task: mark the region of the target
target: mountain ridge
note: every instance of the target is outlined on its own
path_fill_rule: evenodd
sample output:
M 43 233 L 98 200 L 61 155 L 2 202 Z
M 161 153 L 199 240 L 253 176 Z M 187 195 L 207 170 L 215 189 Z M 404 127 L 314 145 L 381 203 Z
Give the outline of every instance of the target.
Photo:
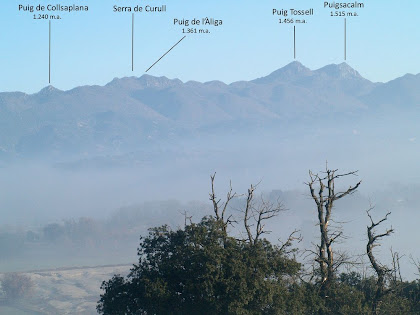
M 40 93 L 52 92 L 69 92 L 79 88 L 92 87 L 102 87 L 111 86 L 120 81 L 137 81 L 144 84 L 148 87 L 158 86 L 159 83 L 169 86 L 184 84 L 209 84 L 213 82 L 218 82 L 224 85 L 229 86 L 244 82 L 248 82 L 248 83 L 275 77 L 280 74 L 299 72 L 308 75 L 312 75 L 315 73 L 323 73 L 327 70 L 329 70 L 330 74 L 343 72 L 376 84 L 385 84 L 404 77 L 408 75 L 420 76 L 420 74 L 413 74 L 409 73 L 386 82 L 374 82 L 367 79 L 360 75 L 358 71 L 345 62 L 338 64 L 329 64 L 314 70 L 308 68 L 298 61 L 294 61 L 262 77 L 249 80 L 242 80 L 226 83 L 220 80 L 213 80 L 201 82 L 200 81 L 190 80 L 184 82 L 177 78 L 171 79 L 165 76 L 156 77 L 148 74 L 144 74 L 138 77 L 136 76 L 129 76 L 120 78 L 116 77 L 104 85 L 85 85 L 77 86 L 67 90 L 62 90 L 57 88 L 52 85 L 48 85 L 37 92 L 31 93 L 27 93 L 19 91 L 0 92 L 0 94 L 9 93 L 22 93 L 26 95 L 32 95 Z
M 0 93 L 0 146 L 2 150 L 24 156 L 30 156 L 43 153 L 53 155 L 110 154 L 127 151 L 161 141 L 171 141 L 185 137 L 238 132 L 251 132 L 255 129 L 273 128 L 284 130 L 301 126 L 306 129 L 315 122 L 325 123 L 329 120 L 352 120 L 361 118 L 367 113 L 380 110 L 385 106 L 397 111 L 402 108 L 415 109 L 420 107 L 420 75 L 407 75 L 385 83 L 374 83 L 364 78 L 346 63 L 329 65 L 316 70 L 311 70 L 298 62 L 293 62 L 263 77 L 248 81 L 239 81 L 229 84 L 216 80 L 205 82 L 188 81 L 150 76 L 116 78 L 104 86 L 94 85 L 77 87 L 66 92 L 49 85 L 34 95 L 20 92 L 10 92 Z

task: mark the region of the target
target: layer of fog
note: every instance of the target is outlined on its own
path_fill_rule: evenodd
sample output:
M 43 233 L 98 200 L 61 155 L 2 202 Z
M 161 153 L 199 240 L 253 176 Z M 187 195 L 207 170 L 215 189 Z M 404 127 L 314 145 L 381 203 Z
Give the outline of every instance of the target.
M 369 221 L 365 213 L 371 202 L 376 205 L 378 219 L 389 210 L 393 213 L 383 228 L 393 226 L 397 232 L 384 241 L 381 251 L 387 258 L 390 246 L 405 255 L 404 273 L 407 277 L 414 272 L 409 262 L 409 255 L 420 257 L 416 242 L 420 238 L 415 223 L 419 222 L 418 199 L 420 192 L 420 168 L 418 162 L 420 152 L 416 138 L 418 129 L 415 117 L 382 117 L 366 122 L 362 119 L 356 124 L 337 122 L 330 126 L 325 120 L 321 127 L 314 123 L 306 126 L 302 123 L 304 130 L 283 128 L 279 129 L 274 128 L 238 133 L 226 131 L 225 133 L 201 135 L 187 140 L 181 139 L 174 143 L 154 146 L 154 159 L 135 163 L 141 153 L 129 153 L 118 157 L 100 157 L 105 163 L 90 161 L 58 161 L 54 163 L 42 161 L 22 161 L 3 164 L 0 170 L 0 203 L 3 231 L 41 231 L 46 225 L 72 219 L 77 220 L 81 217 L 88 217 L 101 223 L 116 220 L 115 213 L 121 208 L 139 205 L 137 217 L 141 221 L 142 216 L 147 217 L 142 227 L 132 232 L 131 238 L 123 252 L 116 254 L 111 252 L 97 259 L 83 255 L 83 250 L 75 249 L 72 253 L 73 261 L 55 263 L 63 265 L 133 262 L 139 234 L 147 232 L 147 227 L 168 223 L 179 225 L 184 221 L 181 212 L 187 208 L 191 211 L 199 211 L 193 216 L 196 222 L 207 211 L 202 210 L 209 205 L 210 174 L 217 172 L 216 184 L 221 198 L 225 195 L 231 179 L 235 192 L 244 193 L 250 184 L 260 182 L 259 191 L 268 193 L 274 190 L 282 190 L 285 206 L 290 210 L 272 222 L 272 239 L 283 238 L 295 228 L 302 230 L 304 235 L 304 247 L 309 248 L 316 239 L 317 233 L 315 208 L 304 182 L 308 182 L 308 170 L 322 172 L 328 159 L 328 166 L 344 172 L 358 170 L 358 177 L 346 179 L 344 187 L 362 179 L 358 197 L 349 197 L 342 209 L 337 205 L 338 220 L 346 222 L 346 234 L 349 238 L 341 245 L 357 254 L 363 253 L 366 228 Z M 177 200 L 163 212 L 158 211 L 151 201 Z M 64 255 L 65 250 L 49 256 L 45 253 L 50 267 L 54 267 L 54 255 Z M 199 210 L 187 203 L 192 201 L 200 202 Z M 41 263 L 30 270 L 49 266 Z M 125 163 L 112 165 L 116 159 Z M 111 258 L 116 256 L 120 257 L 119 262 Z

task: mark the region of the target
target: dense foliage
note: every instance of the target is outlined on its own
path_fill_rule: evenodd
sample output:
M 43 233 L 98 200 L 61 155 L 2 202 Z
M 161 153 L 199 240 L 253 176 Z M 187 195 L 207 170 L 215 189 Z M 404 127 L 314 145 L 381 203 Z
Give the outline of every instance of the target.
M 142 239 L 138 251 L 140 264 L 136 264 L 127 278 L 117 276 L 102 285 L 104 292 L 98 305 L 98 312 L 105 314 L 275 314 L 288 305 L 287 289 L 293 282 L 300 268 L 297 262 L 286 257 L 278 247 L 272 245 L 266 240 L 259 242 L 252 246 L 245 242 L 226 235 L 221 223 L 211 218 L 204 218 L 200 223 L 187 225 L 183 230 L 172 231 L 166 226 L 150 230 L 149 237 Z
M 390 212 L 376 222 L 371 215 L 372 207 L 366 212 L 372 224 L 367 228 L 368 240 L 366 252 L 372 267 L 374 276 L 362 276 L 357 272 L 339 273 L 344 265 L 355 266 L 348 254 L 335 251 L 336 241 L 344 232 L 329 224 L 333 219 L 334 202 L 356 191 L 361 182 L 343 191 L 335 192 L 335 180 L 350 175 L 356 175 L 356 171 L 342 174 L 328 168 L 320 175 L 310 172 L 309 190 L 317 208 L 320 232 L 320 243 L 316 245 L 316 251 L 308 250 L 312 258 L 313 268 L 309 273 L 291 254 L 296 252 L 292 242 L 299 239 L 293 231 L 280 248 L 262 237 L 270 231 L 265 230 L 265 222 L 278 215 L 284 208 L 281 202 L 273 203 L 263 199 L 257 202 L 254 198 L 256 186 L 251 185 L 246 195 L 242 221 L 245 238 L 238 239 L 228 234 L 228 227 L 238 222 L 225 212 L 229 202 L 237 196 L 231 186 L 224 203 L 216 195 L 214 187 L 215 174 L 211 176 L 211 189 L 210 197 L 214 210 L 214 217 L 204 217 L 199 224 L 187 223 L 187 217 L 185 213 L 185 228 L 174 231 L 167 226 L 150 229 L 147 237 L 141 239 L 138 251 L 139 263 L 133 267 L 127 277 L 116 275 L 108 281 L 104 281 L 101 288 L 104 292 L 97 306 L 97 311 L 102 314 L 187 315 L 204 314 L 248 315 L 267 314 L 364 314 L 368 315 L 391 314 L 420 314 L 420 281 L 402 282 L 399 270 L 399 254 L 392 252 L 393 268 L 385 267 L 376 258 L 372 248 L 380 245 L 379 240 L 393 233 L 393 228 L 378 233 L 378 227 L 389 218 Z
M 372 304 L 376 288 L 376 280 L 372 277 L 364 277 L 355 272 L 339 274 L 326 299 L 319 294 L 320 286 L 318 282 L 304 281 L 299 277 L 301 269 L 300 264 L 285 254 L 282 249 L 263 239 L 252 245 L 245 241 L 233 238 L 224 232 L 223 223 L 207 216 L 198 224 L 189 224 L 185 228 L 173 231 L 166 226 L 151 229 L 147 237 L 142 238 L 138 249 L 139 263 L 134 266 L 127 278 L 117 275 L 102 284 L 103 293 L 97 307 L 98 312 L 102 314 L 337 314 L 372 314 Z M 395 283 L 380 305 L 378 314 L 420 314 L 420 281 Z

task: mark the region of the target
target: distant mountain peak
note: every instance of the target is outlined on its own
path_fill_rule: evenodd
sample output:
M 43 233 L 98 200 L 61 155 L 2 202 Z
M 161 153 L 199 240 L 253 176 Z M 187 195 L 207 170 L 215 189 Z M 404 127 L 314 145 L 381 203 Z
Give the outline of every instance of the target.
M 273 75 L 285 75 L 283 74 L 291 75 L 295 74 L 306 75 L 310 75 L 312 71 L 301 63 L 297 61 L 294 61 L 277 70 L 270 74 L 270 76 Z
M 365 79 L 359 74 L 360 73 L 346 63 L 344 61 L 343 63 L 337 64 L 331 64 L 323 67 L 315 71 L 316 73 L 325 74 L 332 77 L 340 79 Z
M 169 87 L 176 86 L 182 84 L 182 81 L 178 79 L 170 79 L 164 76 L 159 77 L 155 77 L 147 74 L 143 75 L 136 80 L 146 87 L 166 88 Z
M 312 71 L 301 63 L 297 61 L 293 61 L 285 66 L 273 72 L 267 76 L 255 80 L 252 82 L 259 83 L 263 83 L 283 81 L 292 81 L 299 78 L 312 75 Z
M 302 72 L 302 71 L 305 72 L 309 70 L 310 72 L 310 69 L 306 67 L 301 63 L 298 61 L 293 61 L 282 68 L 278 70 L 292 70 Z
M 49 85 L 39 91 L 37 94 L 42 95 L 48 95 L 56 92 L 60 92 L 62 91 L 56 88 L 51 85 Z

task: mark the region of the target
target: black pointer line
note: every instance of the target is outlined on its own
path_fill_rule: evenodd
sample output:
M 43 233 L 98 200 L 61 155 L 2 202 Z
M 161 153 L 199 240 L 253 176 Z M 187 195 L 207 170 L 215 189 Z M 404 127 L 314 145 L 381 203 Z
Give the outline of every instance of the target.
M 154 66 L 164 57 L 174 48 L 184 39 L 185 39 L 186 36 L 185 36 L 182 38 L 174 45 L 163 55 L 152 65 L 144 72 L 147 72 Z
M 51 84 L 51 19 L 49 22 L 49 84 Z
M 294 59 L 296 59 L 296 26 L 294 26 Z
M 132 15 L 132 44 L 131 42 L 132 46 L 132 52 L 131 50 L 132 56 L 132 71 L 134 71 L 134 12 Z

